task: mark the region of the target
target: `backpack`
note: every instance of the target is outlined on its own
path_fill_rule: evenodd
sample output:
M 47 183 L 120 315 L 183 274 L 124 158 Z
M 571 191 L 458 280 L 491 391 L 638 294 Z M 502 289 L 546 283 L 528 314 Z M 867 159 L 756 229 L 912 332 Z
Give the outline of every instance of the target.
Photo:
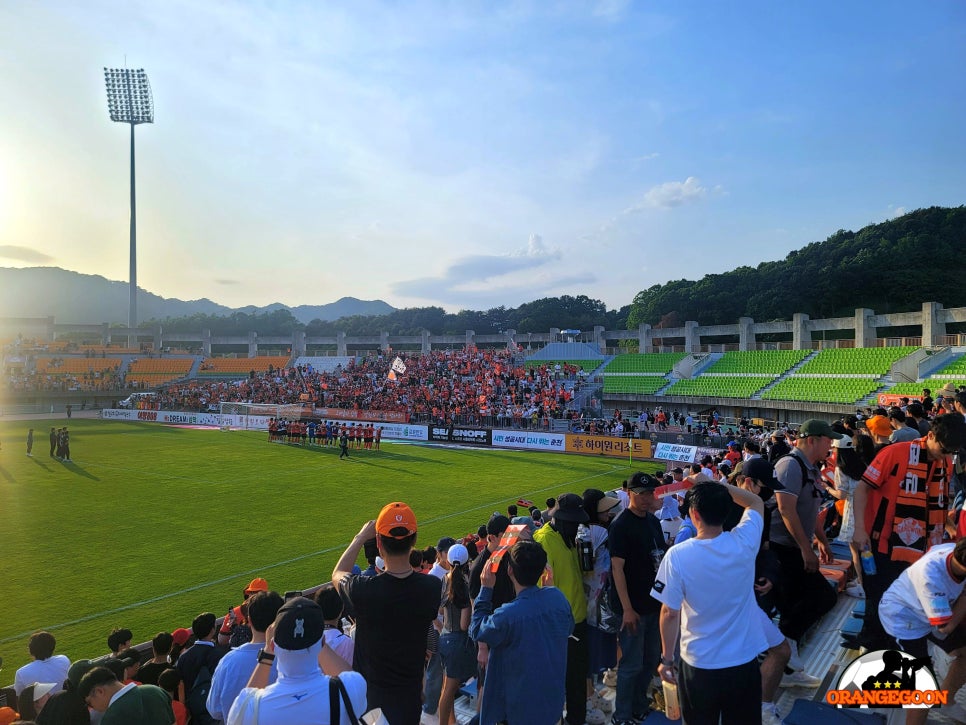
M 200 669 L 190 690 L 186 693 L 185 704 L 191 715 L 192 725 L 212 725 L 219 722 L 208 713 L 206 704 L 212 681 L 212 673 L 207 664 L 203 664 Z

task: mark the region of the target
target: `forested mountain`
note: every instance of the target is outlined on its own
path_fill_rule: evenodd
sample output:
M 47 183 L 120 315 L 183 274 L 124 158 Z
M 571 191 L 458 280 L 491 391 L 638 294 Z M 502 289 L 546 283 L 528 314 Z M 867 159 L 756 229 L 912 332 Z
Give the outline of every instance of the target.
M 954 208 L 934 207 L 918 210 L 881 224 L 870 225 L 857 232 L 840 230 L 823 242 L 815 242 L 791 253 L 783 260 L 706 276 L 699 281 L 678 280 L 651 287 L 636 294 L 627 322 L 632 329 L 641 323 L 673 327 L 691 319 L 707 325 L 732 323 L 744 315 L 760 321 L 790 318 L 797 311 L 814 317 L 852 316 L 856 307 L 867 307 L 878 313 L 919 310 L 925 301 L 936 301 L 947 307 L 966 307 L 966 206 Z
M 596 325 L 603 325 L 609 329 L 620 329 L 625 326 L 629 307 L 608 312 L 603 302 L 581 295 L 546 298 L 523 304 L 516 308 L 498 307 L 483 311 L 464 310 L 454 314 L 446 313 L 441 307 L 427 307 L 399 309 L 385 315 L 352 315 L 329 321 L 316 319 L 304 325 L 286 309 L 257 313 L 236 312 L 227 316 L 199 314 L 159 322 L 167 332 L 195 331 L 208 328 L 216 335 L 242 335 L 254 330 L 261 335 L 288 334 L 297 329 L 304 329 L 308 336 L 333 336 L 342 330 L 348 335 L 376 335 L 384 331 L 394 335 L 419 335 L 424 328 L 436 334 L 462 334 L 468 329 L 480 334 L 494 334 L 511 328 L 521 332 L 547 332 L 551 327 L 590 330 Z

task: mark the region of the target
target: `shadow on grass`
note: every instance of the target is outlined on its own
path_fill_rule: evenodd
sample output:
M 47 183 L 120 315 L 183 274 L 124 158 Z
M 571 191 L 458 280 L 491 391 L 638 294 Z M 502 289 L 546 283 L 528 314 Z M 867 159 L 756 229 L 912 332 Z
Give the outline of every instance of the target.
M 10 483 L 16 483 L 16 478 L 4 467 L 0 465 L 0 475 Z
M 51 468 L 36 457 L 31 457 L 31 460 L 37 465 L 44 469 L 45 471 L 50 472 Z
M 100 478 L 89 473 L 77 464 L 71 461 L 60 461 L 61 465 L 71 473 L 96 481 L 100 482 Z

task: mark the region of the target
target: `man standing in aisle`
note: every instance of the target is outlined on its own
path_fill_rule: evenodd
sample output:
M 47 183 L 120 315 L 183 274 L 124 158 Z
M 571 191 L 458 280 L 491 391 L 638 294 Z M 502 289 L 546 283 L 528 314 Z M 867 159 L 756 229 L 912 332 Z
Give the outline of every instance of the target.
M 650 596 L 659 564 L 665 552 L 665 540 L 660 521 L 653 514 L 662 507 L 662 499 L 653 494 L 661 483 L 655 478 L 639 471 L 626 480 L 630 500 L 629 507 L 610 524 L 609 537 L 612 579 L 623 609 L 623 620 L 619 636 L 622 655 L 617 672 L 617 689 L 613 725 L 631 725 L 645 718 L 649 709 L 648 689 L 660 659 L 659 602 Z
M 757 494 L 717 482 L 701 482 L 689 491 L 690 515 L 697 530 L 697 536 L 670 548 L 661 563 L 650 595 L 662 603 L 660 614 L 661 651 L 659 672 L 663 680 L 679 685 L 683 720 L 691 725 L 730 725 L 761 722 L 761 678 L 757 656 L 768 648 L 754 596 L 755 563 L 763 531 L 763 502 Z M 729 532 L 723 532 L 723 525 L 733 502 L 745 509 L 739 524 Z M 680 632 L 681 668 L 675 664 L 674 655 Z
M 583 498 L 577 494 L 567 493 L 558 497 L 557 504 L 550 522 L 533 533 L 533 539 L 543 547 L 553 576 L 553 586 L 559 588 L 570 604 L 574 621 L 573 636 L 568 640 L 566 671 L 566 722 L 570 725 L 584 725 L 586 717 L 587 692 L 586 683 L 589 667 L 589 655 L 586 617 L 587 605 L 576 545 L 577 526 L 588 521 L 589 517 L 583 507 Z
M 807 630 L 835 605 L 837 594 L 829 585 L 819 570 L 820 563 L 831 563 L 833 557 L 822 527 L 816 525 L 823 487 L 821 466 L 829 452 L 832 441 L 842 437 L 825 421 L 810 418 L 802 424 L 792 452 L 774 463 L 775 477 L 784 488 L 775 491 L 778 515 L 771 516 L 770 548 L 777 556 L 781 566 L 782 580 L 779 597 L 780 629 L 788 639 L 793 653 L 789 665 L 794 671 L 783 678 L 782 687 L 818 687 L 822 680 L 805 673 L 797 646 Z M 818 542 L 819 556 L 813 551 L 813 538 Z
M 417 537 L 417 520 L 411 508 L 401 501 L 385 505 L 376 520 L 367 522 L 346 549 L 332 573 L 332 580 L 350 610 L 355 613 L 357 623 L 353 666 L 364 677 L 368 686 L 368 707 L 381 707 L 388 721 L 395 725 L 418 725 L 421 715 L 421 696 L 428 630 L 437 615 L 441 597 L 441 582 L 436 577 L 414 572 L 409 558 Z M 385 572 L 375 577 L 352 575 L 352 569 L 365 543 L 374 538 L 385 564 Z

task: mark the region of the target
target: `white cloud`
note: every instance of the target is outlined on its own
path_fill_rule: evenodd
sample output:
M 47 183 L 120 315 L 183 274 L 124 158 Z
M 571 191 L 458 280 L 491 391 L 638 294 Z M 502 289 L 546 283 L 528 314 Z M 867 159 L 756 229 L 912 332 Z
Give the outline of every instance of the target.
M 697 178 L 692 176 L 687 178 L 684 182 L 671 181 L 655 186 L 646 192 L 642 204 L 635 206 L 632 210 L 638 210 L 642 208 L 671 208 L 699 201 L 707 196 L 708 190 L 702 186 Z
M 509 303 L 509 300 L 529 300 L 558 291 L 572 292 L 573 285 L 591 283 L 597 279 L 590 273 L 575 274 L 564 266 L 558 264 L 562 258 L 561 251 L 546 244 L 540 235 L 531 234 L 525 247 L 503 254 L 488 255 L 480 254 L 463 256 L 450 263 L 441 275 L 407 280 L 394 283 L 392 292 L 410 298 L 435 300 L 447 304 L 490 306 Z

